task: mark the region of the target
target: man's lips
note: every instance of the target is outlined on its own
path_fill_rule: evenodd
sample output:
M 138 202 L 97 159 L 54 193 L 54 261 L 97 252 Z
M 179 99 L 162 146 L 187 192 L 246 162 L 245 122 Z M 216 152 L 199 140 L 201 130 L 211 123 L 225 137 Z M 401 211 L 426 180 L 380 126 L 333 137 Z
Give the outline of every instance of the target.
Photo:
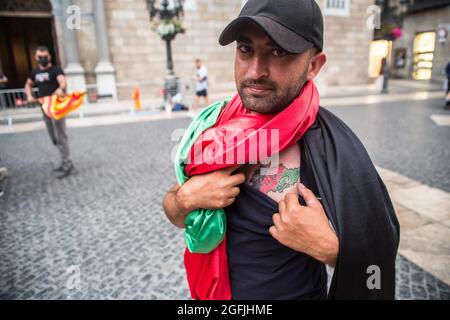
M 260 85 L 251 85 L 244 87 L 251 93 L 256 94 L 260 94 L 267 93 L 267 92 L 272 90 L 272 88 L 266 86 Z

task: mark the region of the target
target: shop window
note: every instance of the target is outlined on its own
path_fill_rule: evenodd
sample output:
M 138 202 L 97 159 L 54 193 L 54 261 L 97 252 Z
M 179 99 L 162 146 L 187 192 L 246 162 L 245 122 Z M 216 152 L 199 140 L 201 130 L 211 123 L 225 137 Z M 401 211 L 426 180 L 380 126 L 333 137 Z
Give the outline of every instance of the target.
M 369 64 L 369 70 L 368 68 L 369 77 L 373 78 L 377 78 L 381 74 L 382 68 L 382 62 L 385 57 L 389 62 L 390 58 L 390 54 L 392 45 L 392 42 L 387 40 L 377 40 L 370 43 Z
M 413 50 L 413 70 L 412 75 L 413 79 L 420 80 L 428 80 L 431 78 L 434 55 L 436 36 L 436 32 L 423 32 L 417 34 L 414 39 Z

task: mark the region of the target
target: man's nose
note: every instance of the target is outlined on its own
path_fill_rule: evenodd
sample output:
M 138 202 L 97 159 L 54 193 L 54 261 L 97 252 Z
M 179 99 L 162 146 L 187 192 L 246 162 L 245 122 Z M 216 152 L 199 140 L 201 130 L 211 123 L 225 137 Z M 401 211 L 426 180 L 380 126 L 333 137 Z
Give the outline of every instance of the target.
M 268 68 L 268 64 L 264 57 L 255 55 L 251 61 L 249 66 L 248 73 L 248 77 L 255 80 L 257 79 L 264 78 L 269 76 Z

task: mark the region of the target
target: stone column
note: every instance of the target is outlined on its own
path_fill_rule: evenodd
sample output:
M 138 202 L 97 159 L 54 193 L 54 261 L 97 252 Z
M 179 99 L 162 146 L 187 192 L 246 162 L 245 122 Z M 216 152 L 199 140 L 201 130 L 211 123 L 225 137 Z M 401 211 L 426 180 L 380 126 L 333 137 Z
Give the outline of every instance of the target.
M 95 70 L 97 81 L 98 96 L 112 96 L 113 98 L 117 98 L 117 93 L 115 77 L 115 70 L 110 60 L 108 41 L 108 37 L 106 29 L 106 25 L 104 4 L 104 0 L 94 0 L 93 2 L 95 21 L 96 38 L 97 46 L 98 61 Z
M 71 13 L 67 13 L 67 8 L 72 5 L 72 0 L 62 0 L 63 20 L 62 27 L 63 31 L 65 56 L 66 66 L 64 70 L 66 76 L 68 87 L 68 91 L 82 91 L 86 90 L 86 87 L 84 70 L 80 63 L 77 40 L 74 28 L 67 25 L 67 22 Z

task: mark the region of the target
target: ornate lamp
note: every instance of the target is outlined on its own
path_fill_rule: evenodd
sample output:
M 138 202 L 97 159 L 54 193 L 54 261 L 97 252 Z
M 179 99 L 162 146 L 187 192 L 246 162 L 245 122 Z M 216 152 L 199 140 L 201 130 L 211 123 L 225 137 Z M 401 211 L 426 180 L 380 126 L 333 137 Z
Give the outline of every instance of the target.
M 171 41 L 174 40 L 177 34 L 185 32 L 181 22 L 184 14 L 183 5 L 184 0 L 146 0 L 148 11 L 149 9 L 150 20 L 152 24 L 152 28 L 166 44 L 166 56 L 167 74 L 165 78 L 165 102 L 167 103 L 169 98 L 175 95 L 178 91 L 177 80 L 175 76 L 172 55 Z

